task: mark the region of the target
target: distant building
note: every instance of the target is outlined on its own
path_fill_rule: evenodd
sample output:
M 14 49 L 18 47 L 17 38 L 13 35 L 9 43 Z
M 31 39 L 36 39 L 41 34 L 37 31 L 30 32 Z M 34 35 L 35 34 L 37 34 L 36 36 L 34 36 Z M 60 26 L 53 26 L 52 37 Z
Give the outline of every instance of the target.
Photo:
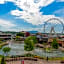
M 30 36 L 30 33 L 25 31 L 21 31 L 23 34 L 24 32 L 24 37 L 26 37 Z
M 48 38 L 48 43 L 52 43 L 53 39 L 54 38 Z
M 48 41 L 48 36 L 45 34 L 39 33 L 38 32 L 36 36 L 39 43 L 45 43 L 43 42 L 47 43 Z
M 2 39 L 6 40 L 11 39 L 12 35 L 10 34 L 8 34 L 0 32 L 0 39 Z
M 25 34 L 26 37 L 30 36 L 30 34 L 31 33 L 27 32 Z
M 46 43 L 48 42 L 48 37 L 43 37 L 42 40 L 45 44 Z

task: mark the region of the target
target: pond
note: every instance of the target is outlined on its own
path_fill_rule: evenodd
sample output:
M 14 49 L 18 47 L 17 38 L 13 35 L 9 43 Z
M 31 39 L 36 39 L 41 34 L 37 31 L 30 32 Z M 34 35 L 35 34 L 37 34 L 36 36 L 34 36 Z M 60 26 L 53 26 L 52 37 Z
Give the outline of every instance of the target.
M 51 57 L 64 57 L 64 52 L 62 52 L 59 50 L 54 51 L 49 53 L 48 52 L 44 52 L 46 51 L 40 48 L 35 48 L 34 51 L 32 51 L 33 54 L 43 57 L 48 57 L 46 56 Z M 11 48 L 11 52 L 10 50 L 9 55 L 21 55 L 25 54 L 26 51 L 24 51 L 24 43 L 12 43 L 10 44 L 5 46 L 2 48 L 6 47 L 10 47 Z M 0 55 L 3 55 L 4 54 L 2 50 L 0 50 Z

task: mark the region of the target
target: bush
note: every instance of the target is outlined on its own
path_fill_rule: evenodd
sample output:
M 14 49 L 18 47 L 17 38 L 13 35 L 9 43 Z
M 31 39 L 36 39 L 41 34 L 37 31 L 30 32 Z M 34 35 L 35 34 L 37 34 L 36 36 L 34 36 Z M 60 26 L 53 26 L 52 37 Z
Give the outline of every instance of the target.
M 52 52 L 51 48 L 46 48 L 46 52 L 50 52 L 48 53 Z
M 18 41 L 20 38 L 20 36 L 16 36 L 16 39 L 14 40 Z
M 29 53 L 24 56 L 29 57 L 34 56 L 31 54 Z

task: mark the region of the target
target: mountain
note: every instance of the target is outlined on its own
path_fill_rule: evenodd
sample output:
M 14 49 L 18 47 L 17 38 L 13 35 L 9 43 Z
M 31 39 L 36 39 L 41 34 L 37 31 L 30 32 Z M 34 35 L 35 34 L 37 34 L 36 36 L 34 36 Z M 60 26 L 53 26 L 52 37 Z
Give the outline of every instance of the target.
M 32 34 L 38 33 L 38 31 L 27 31 Z

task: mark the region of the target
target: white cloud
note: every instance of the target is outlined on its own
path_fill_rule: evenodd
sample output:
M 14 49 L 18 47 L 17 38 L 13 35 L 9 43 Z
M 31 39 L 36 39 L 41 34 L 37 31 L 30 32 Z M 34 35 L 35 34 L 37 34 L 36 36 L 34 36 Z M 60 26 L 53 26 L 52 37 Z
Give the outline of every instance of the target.
M 42 12 L 41 14 L 40 9 L 41 5 L 43 7 L 48 5 L 54 1 L 55 0 L 35 0 L 36 2 L 35 4 L 34 0 L 18 0 L 14 3 L 16 3 L 16 5 L 22 9 L 23 9 L 23 11 L 15 10 L 11 11 L 11 14 L 17 16 L 19 17 L 17 18 L 23 19 L 29 23 L 31 23 L 35 25 L 41 24 L 47 19 L 54 16 L 55 15 L 42 15 Z
M 17 26 L 9 21 L 5 21 L 7 20 L 0 19 L 0 26 L 5 28 L 9 28 Z
M 4 4 L 5 1 L 4 0 L 0 0 L 0 4 Z
M 27 13 L 24 11 L 21 12 L 17 10 L 15 10 L 10 13 L 12 14 L 20 17 L 17 17 L 21 19 L 21 18 L 25 19 L 26 22 L 31 23 L 34 25 L 36 25 L 43 24 L 43 23 L 51 18 L 56 18 L 61 19 L 57 17 L 56 17 L 53 15 L 39 15 L 42 13 L 34 13 L 34 15 L 29 15 L 31 14 Z M 56 21 L 54 22 L 53 20 L 53 23 L 56 23 Z M 58 24 L 58 21 L 57 22 Z
M 43 7 L 48 5 L 52 3 L 54 0 L 2 0 L 5 1 L 11 1 L 15 3 L 19 8 L 23 9 L 23 11 L 16 10 L 12 10 L 11 13 L 13 15 L 17 16 L 17 18 L 23 19 L 27 22 L 32 24 L 35 25 L 43 24 L 43 22 L 44 22 L 51 18 L 57 18 L 53 15 L 43 15 L 40 11 L 40 7 Z

